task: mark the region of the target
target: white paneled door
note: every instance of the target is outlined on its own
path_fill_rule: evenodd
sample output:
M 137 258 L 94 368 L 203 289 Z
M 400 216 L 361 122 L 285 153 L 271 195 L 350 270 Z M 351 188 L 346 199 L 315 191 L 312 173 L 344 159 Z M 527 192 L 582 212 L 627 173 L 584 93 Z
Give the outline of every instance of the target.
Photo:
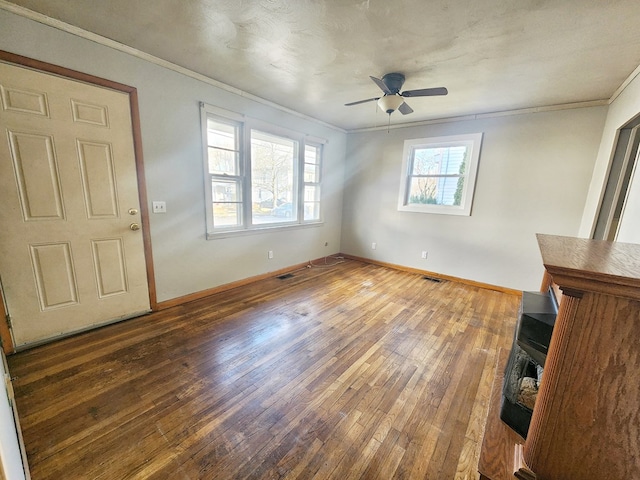
M 0 62 L 0 279 L 11 320 L 14 343 L 17 348 L 149 311 L 149 298 L 142 233 L 129 98 L 128 94 Z

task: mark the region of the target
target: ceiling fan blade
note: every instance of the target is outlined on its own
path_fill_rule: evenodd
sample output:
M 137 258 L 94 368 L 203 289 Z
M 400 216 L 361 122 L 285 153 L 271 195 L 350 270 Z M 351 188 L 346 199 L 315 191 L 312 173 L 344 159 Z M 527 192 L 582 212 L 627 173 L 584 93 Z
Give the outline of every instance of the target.
M 444 87 L 439 87 L 435 88 L 431 88 L 402 91 L 401 96 L 406 97 L 431 96 L 448 95 L 448 90 Z
M 408 114 L 413 113 L 413 109 L 405 102 L 404 102 L 398 107 L 398 111 L 404 115 Z
M 370 76 L 371 80 L 386 94 L 393 94 L 382 80 L 372 76 Z
M 380 97 L 373 97 L 375 98 L 371 98 L 363 100 L 353 102 L 345 104 L 345 106 L 351 106 L 368 102 L 372 101 L 376 101 L 379 100 Z

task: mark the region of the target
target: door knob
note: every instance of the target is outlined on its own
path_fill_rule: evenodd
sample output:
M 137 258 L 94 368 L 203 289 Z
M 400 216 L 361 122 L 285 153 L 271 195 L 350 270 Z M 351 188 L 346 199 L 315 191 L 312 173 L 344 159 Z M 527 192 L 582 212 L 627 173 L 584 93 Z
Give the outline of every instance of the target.
M 134 208 L 130 208 L 128 211 L 128 212 L 130 215 L 134 215 L 138 214 L 138 210 Z
M 137 223 L 131 223 L 129 227 L 132 231 L 136 231 L 140 229 L 140 225 Z

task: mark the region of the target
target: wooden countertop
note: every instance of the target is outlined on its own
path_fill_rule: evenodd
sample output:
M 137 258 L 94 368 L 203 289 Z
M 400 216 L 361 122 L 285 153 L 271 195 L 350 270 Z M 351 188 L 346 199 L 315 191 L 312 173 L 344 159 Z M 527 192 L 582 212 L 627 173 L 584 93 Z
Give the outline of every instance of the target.
M 560 236 L 537 234 L 538 242 L 545 268 L 553 278 L 553 282 L 557 284 L 564 292 L 577 291 L 598 292 L 640 300 L 640 245 Z

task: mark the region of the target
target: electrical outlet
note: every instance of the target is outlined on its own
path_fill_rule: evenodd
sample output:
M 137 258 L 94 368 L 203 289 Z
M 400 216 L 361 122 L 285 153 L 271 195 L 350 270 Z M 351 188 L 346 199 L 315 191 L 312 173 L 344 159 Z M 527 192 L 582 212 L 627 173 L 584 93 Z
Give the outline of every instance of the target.
M 427 259 L 428 256 L 428 252 L 426 251 L 422 251 L 421 258 L 423 259 Z
M 372 242 L 371 247 L 371 249 L 375 250 L 377 246 L 376 242 Z
M 274 257 L 274 252 L 271 250 L 269 250 L 268 253 L 268 259 L 273 259 Z
M 153 201 L 152 204 L 152 209 L 153 213 L 166 213 L 166 202 L 164 201 Z

